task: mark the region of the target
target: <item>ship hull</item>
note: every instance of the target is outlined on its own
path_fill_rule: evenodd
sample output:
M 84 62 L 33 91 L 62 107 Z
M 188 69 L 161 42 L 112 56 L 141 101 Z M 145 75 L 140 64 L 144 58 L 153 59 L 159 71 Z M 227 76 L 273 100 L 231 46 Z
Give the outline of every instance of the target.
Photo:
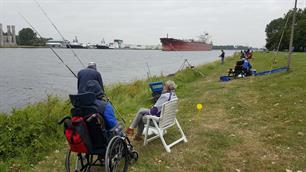
M 203 42 L 195 41 L 187 41 L 171 38 L 160 38 L 162 45 L 162 50 L 165 51 L 209 51 L 211 50 L 213 45 L 212 44 L 208 44 Z
M 96 45 L 96 48 L 99 49 L 110 49 L 110 47 L 105 45 Z
M 81 45 L 73 45 L 69 44 L 71 45 L 66 45 L 66 48 L 79 49 L 85 49 L 87 48 Z

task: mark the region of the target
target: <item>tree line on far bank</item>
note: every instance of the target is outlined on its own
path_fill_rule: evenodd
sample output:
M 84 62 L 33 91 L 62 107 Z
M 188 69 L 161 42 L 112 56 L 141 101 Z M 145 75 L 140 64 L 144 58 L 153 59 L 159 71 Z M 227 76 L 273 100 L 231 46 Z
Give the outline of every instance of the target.
M 240 45 L 213 45 L 213 49 L 216 50 L 223 50 L 221 49 L 226 50 L 243 50 L 252 49 L 252 47 Z
M 272 20 L 266 27 L 266 30 L 265 28 L 267 38 L 266 39 L 266 48 L 270 50 L 277 50 L 278 45 L 283 31 L 284 29 L 284 34 L 279 49 L 281 51 L 288 51 L 289 47 L 290 38 L 291 32 L 291 28 L 293 15 L 293 11 L 291 9 L 290 11 L 286 13 L 283 17 Z M 294 51 L 306 51 L 306 8 L 304 9 L 298 9 L 296 12 L 296 18 L 293 43 Z M 286 28 L 284 28 L 286 24 L 287 18 L 288 20 Z
M 23 29 L 19 31 L 18 36 L 17 34 L 16 39 L 17 45 L 28 46 L 45 46 L 48 39 L 44 38 L 38 38 L 36 33 L 30 28 L 23 28 Z

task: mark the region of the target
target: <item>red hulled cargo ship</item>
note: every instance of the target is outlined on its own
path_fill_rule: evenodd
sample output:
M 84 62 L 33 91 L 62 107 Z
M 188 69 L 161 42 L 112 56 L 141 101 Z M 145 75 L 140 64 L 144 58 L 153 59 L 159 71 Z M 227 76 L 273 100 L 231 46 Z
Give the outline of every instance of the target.
M 192 40 L 194 39 L 185 40 L 170 38 L 160 38 L 162 45 L 162 50 L 165 51 L 210 51 L 212 48 L 212 43 L 207 43 L 207 35 L 209 34 L 207 34 L 203 36 L 200 36 L 200 40 Z

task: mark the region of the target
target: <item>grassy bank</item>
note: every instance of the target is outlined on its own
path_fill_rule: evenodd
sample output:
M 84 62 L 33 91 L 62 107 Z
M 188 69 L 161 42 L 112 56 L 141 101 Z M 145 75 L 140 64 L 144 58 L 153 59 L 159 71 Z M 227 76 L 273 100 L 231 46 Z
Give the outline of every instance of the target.
M 175 76 L 170 78 L 162 77 L 150 79 L 152 81 L 172 79 L 178 84 L 177 94 L 180 99 L 178 118 L 187 137 L 188 143 L 176 145 L 170 154 L 165 152 L 159 140 L 155 141 L 144 147 L 141 143 L 133 142 L 140 155 L 139 161 L 131 167 L 129 171 L 243 171 L 283 171 L 287 169 L 295 171 L 299 170 L 306 171 L 306 115 L 305 111 L 306 93 L 306 53 L 296 53 L 292 59 L 292 71 L 273 74 L 266 76 L 244 78 L 221 84 L 218 80 L 220 75 L 225 73 L 229 67 L 233 67 L 238 56 L 226 59 L 225 65 L 221 65 L 217 62 L 202 66 L 197 69 L 205 74 L 205 78 L 189 69 L 179 73 Z M 13 111 L 11 117 L 0 116 L 0 134 L 1 138 L 0 151 L 0 170 L 7 171 L 64 171 L 64 159 L 66 147 L 61 127 L 55 123 L 60 117 L 69 112 L 69 102 L 50 97 L 47 101 L 19 110 Z M 136 81 L 128 85 L 120 84 L 115 85 L 107 91 L 116 107 L 129 123 L 137 110 L 141 107 L 148 107 L 152 104 L 149 99 L 151 93 L 147 86 L 149 81 Z M 270 70 L 272 59 L 276 56 L 272 53 L 255 53 L 255 58 L 251 62 L 257 71 Z M 281 67 L 286 65 L 286 54 L 278 54 L 277 63 L 271 67 Z M 198 113 L 195 108 L 197 103 L 203 103 L 204 111 Z M 179 133 L 169 131 L 166 139 L 171 140 Z
M 26 169 L 35 164 L 56 147 L 58 147 L 59 143 L 65 141 L 62 137 L 62 130 L 57 126 L 56 121 L 65 114 L 69 114 L 70 106 L 68 101 L 64 101 L 49 95 L 45 101 L 32 105 L 30 105 L 22 109 L 13 109 L 10 114 L 0 114 L 0 164 L 0 171 L 13 171 Z

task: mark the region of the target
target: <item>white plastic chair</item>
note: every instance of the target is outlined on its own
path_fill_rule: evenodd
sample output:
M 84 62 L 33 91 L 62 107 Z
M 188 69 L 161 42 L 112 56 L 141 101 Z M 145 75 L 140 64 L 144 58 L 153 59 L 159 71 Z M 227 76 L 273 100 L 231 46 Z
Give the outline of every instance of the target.
M 144 133 L 145 137 L 144 141 L 144 145 L 149 144 L 147 143 L 157 138 L 160 138 L 163 145 L 167 152 L 169 153 L 171 152 L 170 148 L 176 144 L 182 141 L 187 142 L 186 136 L 185 135 L 179 123 L 176 118 L 176 114 L 178 110 L 178 99 L 174 99 L 172 100 L 167 102 L 163 104 L 160 117 L 149 115 L 147 115 L 143 118 L 147 118 L 147 122 L 145 126 Z M 167 144 L 164 138 L 164 134 L 166 134 L 166 129 L 167 129 L 175 125 L 176 124 L 180 132 L 181 136 L 182 137 L 170 144 Z M 153 134 L 154 136 L 151 137 L 149 139 L 148 136 Z M 152 126 L 152 122 L 153 124 L 155 126 Z

